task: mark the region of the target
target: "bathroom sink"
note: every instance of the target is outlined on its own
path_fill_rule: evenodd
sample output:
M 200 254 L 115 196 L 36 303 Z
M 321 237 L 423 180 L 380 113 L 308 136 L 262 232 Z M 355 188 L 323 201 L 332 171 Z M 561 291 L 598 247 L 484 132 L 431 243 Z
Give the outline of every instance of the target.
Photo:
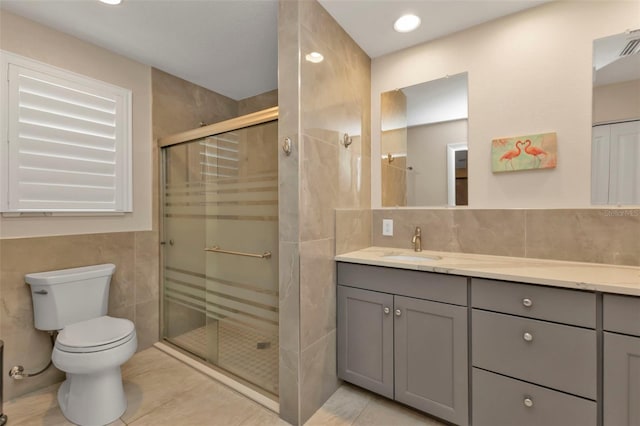
M 442 259 L 438 256 L 418 255 L 403 255 L 394 254 L 388 255 L 381 256 L 385 259 L 391 260 L 406 261 L 420 262 L 427 261 L 434 261 Z

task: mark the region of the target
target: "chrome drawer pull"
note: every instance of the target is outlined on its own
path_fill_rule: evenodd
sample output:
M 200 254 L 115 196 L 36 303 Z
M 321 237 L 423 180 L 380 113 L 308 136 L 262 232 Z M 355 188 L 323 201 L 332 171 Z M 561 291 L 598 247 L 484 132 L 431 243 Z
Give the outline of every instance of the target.
M 526 407 L 533 407 L 534 404 L 532 399 L 526 396 L 523 402 Z
M 388 307 L 384 307 L 383 311 L 385 315 L 388 315 L 390 312 L 390 308 Z
M 531 333 L 525 332 L 523 336 L 523 339 L 528 342 L 529 342 L 533 341 L 533 337 Z
M 526 307 L 531 307 L 533 304 L 532 300 L 528 298 L 524 298 L 522 301 L 522 304 Z
M 395 311 L 395 315 L 398 317 L 400 317 L 402 313 L 400 309 L 396 309 Z

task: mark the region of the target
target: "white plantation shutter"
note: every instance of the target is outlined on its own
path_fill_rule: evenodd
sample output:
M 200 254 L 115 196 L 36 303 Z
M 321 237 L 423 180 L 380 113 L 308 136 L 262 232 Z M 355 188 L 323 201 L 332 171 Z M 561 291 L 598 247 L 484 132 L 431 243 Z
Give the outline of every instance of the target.
M 6 193 L 3 193 L 2 212 L 131 212 L 131 132 L 130 127 L 131 91 L 11 55 L 8 61 L 2 61 L 7 70 L 8 114 L 6 119 L 8 143 L 2 163 L 7 172 Z

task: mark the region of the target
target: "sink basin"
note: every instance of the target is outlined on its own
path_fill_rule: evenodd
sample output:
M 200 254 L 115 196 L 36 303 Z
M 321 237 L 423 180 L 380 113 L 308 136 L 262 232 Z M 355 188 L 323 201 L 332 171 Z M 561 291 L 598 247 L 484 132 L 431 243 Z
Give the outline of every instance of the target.
M 422 255 L 424 256 L 416 255 L 384 255 L 383 258 L 388 260 L 409 261 L 417 262 L 430 261 L 434 261 L 442 259 L 438 256 L 434 256 Z

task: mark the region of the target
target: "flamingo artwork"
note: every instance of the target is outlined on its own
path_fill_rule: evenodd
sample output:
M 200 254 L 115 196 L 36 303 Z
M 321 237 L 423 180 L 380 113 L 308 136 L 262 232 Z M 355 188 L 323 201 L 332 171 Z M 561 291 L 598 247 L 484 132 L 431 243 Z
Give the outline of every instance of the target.
M 536 168 L 539 167 L 542 161 L 539 156 L 548 156 L 547 152 L 537 147 L 533 146 L 531 146 L 532 143 L 530 139 L 527 139 L 524 144 L 525 144 L 524 150 L 526 154 L 533 156 L 534 158 L 538 160 Z
M 552 133 L 531 134 L 527 135 L 493 139 L 491 142 L 491 162 L 492 172 L 496 173 L 538 169 L 551 169 L 557 167 L 557 136 L 555 132 Z
M 524 143 L 520 140 L 515 143 L 515 149 L 510 150 L 506 152 L 500 157 L 500 161 L 506 160 L 507 163 L 505 163 L 505 169 L 507 168 L 506 164 L 510 164 L 511 165 L 511 169 L 514 170 L 512 160 L 520 155 L 521 153 L 520 145 Z

